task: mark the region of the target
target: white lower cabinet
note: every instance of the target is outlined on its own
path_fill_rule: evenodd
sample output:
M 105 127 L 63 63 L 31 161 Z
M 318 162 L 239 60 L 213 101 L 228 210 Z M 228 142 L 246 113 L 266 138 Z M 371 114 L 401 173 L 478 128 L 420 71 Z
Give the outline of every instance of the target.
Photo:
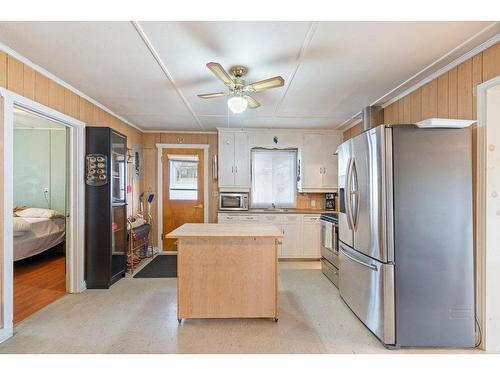
M 256 214 L 232 213 L 218 213 L 218 223 L 232 223 L 236 224 L 255 223 L 260 223 L 273 224 L 282 230 L 283 234 L 282 244 L 279 249 L 279 258 L 301 258 L 318 259 L 321 257 L 320 248 L 320 228 L 319 215 L 315 214 L 278 214 L 260 213 Z
M 238 219 L 239 221 L 239 215 L 225 214 L 218 214 L 218 223 L 227 224 L 234 223 L 238 223 L 239 225 Z
M 283 236 L 281 252 L 281 257 L 288 258 L 298 258 L 302 257 L 302 251 L 301 226 L 297 224 L 282 224 Z
M 304 216 L 302 230 L 302 246 L 304 257 L 309 257 L 320 258 L 321 256 L 320 245 L 321 247 L 321 226 L 318 215 L 311 216 L 307 215 L 308 216 Z

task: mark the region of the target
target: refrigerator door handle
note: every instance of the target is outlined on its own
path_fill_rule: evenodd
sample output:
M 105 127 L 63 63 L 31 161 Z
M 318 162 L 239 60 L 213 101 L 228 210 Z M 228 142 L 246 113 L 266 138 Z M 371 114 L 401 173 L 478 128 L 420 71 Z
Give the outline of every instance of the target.
M 355 159 L 352 159 L 351 176 L 352 184 L 351 182 L 350 195 L 352 196 L 351 201 L 352 208 L 351 212 L 354 212 L 351 214 L 352 218 L 352 225 L 354 230 L 356 230 L 359 217 L 359 208 L 360 200 L 358 188 L 359 188 L 357 171 Z
M 351 260 L 363 266 L 372 270 L 373 271 L 378 271 L 378 267 L 376 265 L 372 264 L 366 263 L 351 256 L 347 253 L 344 250 L 342 246 L 340 246 L 340 250 L 342 254 Z
M 355 226 L 353 213 L 352 200 L 353 193 L 352 188 L 352 179 L 354 168 L 354 158 L 350 158 L 349 161 L 348 165 L 347 182 L 346 186 L 347 190 L 346 199 L 346 208 L 348 219 L 349 228 L 352 230 L 355 230 Z
M 351 191 L 350 189 L 351 181 L 352 165 L 353 159 L 349 158 L 347 169 L 346 184 L 346 194 L 344 194 L 344 198 L 345 208 L 347 216 L 347 220 L 348 224 L 350 230 L 353 230 L 352 216 L 351 207 Z

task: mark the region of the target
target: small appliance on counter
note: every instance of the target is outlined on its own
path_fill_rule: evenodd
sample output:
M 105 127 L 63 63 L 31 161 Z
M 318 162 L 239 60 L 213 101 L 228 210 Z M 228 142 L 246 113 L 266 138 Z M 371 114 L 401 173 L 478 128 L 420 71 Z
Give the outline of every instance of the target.
M 321 266 L 323 274 L 338 288 L 339 275 L 338 244 L 338 216 L 334 213 L 329 213 L 320 215 L 321 231 Z
M 330 210 L 335 211 L 336 209 L 336 203 L 337 193 L 326 193 L 325 196 L 325 210 Z
M 249 207 L 248 201 L 249 195 L 248 193 L 239 193 L 219 192 L 219 211 L 248 211 Z

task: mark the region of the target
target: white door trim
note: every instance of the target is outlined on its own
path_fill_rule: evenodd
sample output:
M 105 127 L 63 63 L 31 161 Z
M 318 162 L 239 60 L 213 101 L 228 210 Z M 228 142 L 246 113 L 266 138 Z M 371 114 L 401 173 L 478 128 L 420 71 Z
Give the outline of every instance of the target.
M 492 347 L 491 342 L 500 343 L 500 332 L 488 328 L 488 322 L 494 322 L 497 327 L 500 321 L 500 311 L 489 308 L 492 301 L 498 293 L 498 286 L 500 282 L 500 276 L 498 269 L 494 269 L 500 262 L 500 255 L 497 251 L 500 247 L 500 243 L 491 243 L 487 231 L 488 227 L 491 233 L 492 223 L 488 224 L 487 198 L 487 179 L 489 167 L 487 161 L 488 143 L 493 141 L 488 139 L 487 108 L 487 90 L 500 85 L 500 75 L 488 81 L 477 86 L 477 114 L 478 118 L 477 137 L 477 195 L 476 202 L 477 206 L 476 243 L 476 265 L 477 279 L 476 293 L 477 299 L 476 303 L 479 323 L 482 330 L 482 341 L 481 348 L 490 351 L 500 351 L 500 347 Z
M 4 100 L 3 120 L 4 124 L 3 134 L 4 138 L 4 187 L 4 210 L 3 214 L 4 226 L 3 281 L 2 306 L 0 330 L 0 343 L 13 335 L 13 229 L 12 224 L 13 196 L 13 111 L 15 106 L 22 108 L 64 124 L 70 129 L 69 160 L 69 215 L 66 231 L 67 254 L 66 258 L 67 276 L 66 284 L 68 293 L 79 293 L 86 289 L 84 278 L 84 173 L 83 169 L 84 157 L 85 123 L 57 111 L 27 98 L 0 87 L 0 95 Z
M 163 149 L 167 148 L 186 149 L 204 149 L 204 222 L 207 223 L 209 214 L 209 201 L 208 182 L 209 178 L 208 174 L 209 172 L 208 165 L 209 163 L 208 152 L 210 145 L 208 144 L 156 144 L 157 152 L 157 182 L 158 204 L 157 213 L 158 211 L 158 232 L 157 245 L 158 251 L 163 252 L 163 246 L 162 234 L 163 228 L 163 185 L 162 187 L 163 178 L 162 157 Z

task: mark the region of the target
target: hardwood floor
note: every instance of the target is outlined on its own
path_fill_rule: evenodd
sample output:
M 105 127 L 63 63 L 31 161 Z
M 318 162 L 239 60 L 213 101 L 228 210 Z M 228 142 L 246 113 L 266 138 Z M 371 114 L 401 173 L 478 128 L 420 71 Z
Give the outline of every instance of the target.
M 27 317 L 65 295 L 66 289 L 65 262 L 65 258 L 64 254 L 52 253 L 49 252 L 20 261 L 14 263 L 14 324 L 19 323 Z

